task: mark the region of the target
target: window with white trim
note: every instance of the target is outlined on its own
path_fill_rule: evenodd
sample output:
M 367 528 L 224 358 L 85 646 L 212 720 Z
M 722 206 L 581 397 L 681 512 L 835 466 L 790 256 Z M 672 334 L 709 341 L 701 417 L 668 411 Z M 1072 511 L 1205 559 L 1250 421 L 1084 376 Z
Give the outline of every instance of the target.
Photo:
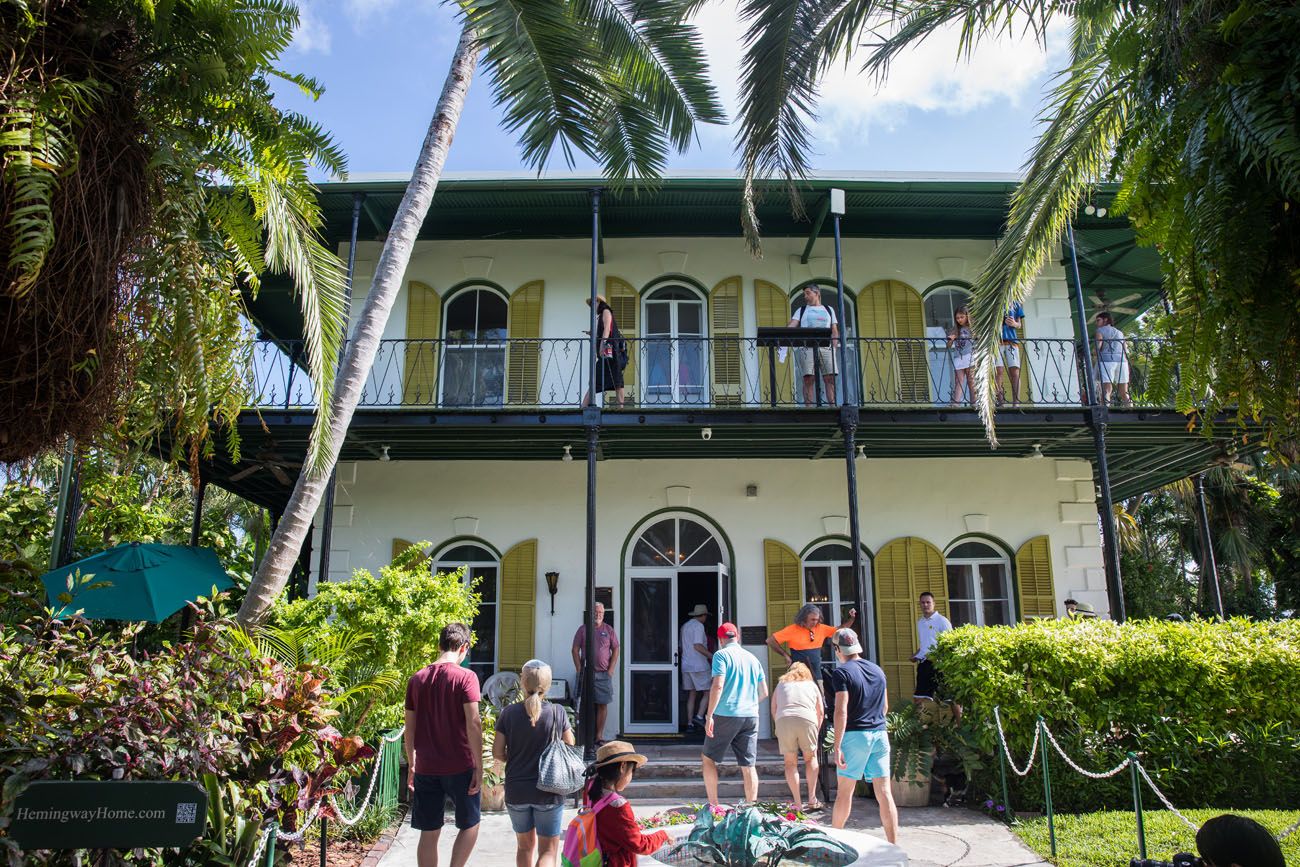
M 970 624 L 982 626 L 1010 625 L 1014 622 L 1011 598 L 1010 565 L 1008 556 L 989 544 L 981 541 L 965 540 L 952 547 L 945 556 L 949 596 L 950 619 L 954 627 Z
M 817 605 L 822 612 L 822 622 L 836 627 L 847 620 L 851 609 L 855 607 L 856 589 L 853 577 L 852 548 L 846 543 L 831 541 L 818 546 L 803 557 L 804 602 Z M 833 668 L 834 656 L 829 640 L 822 647 L 822 664 L 824 673 Z M 870 579 L 869 562 L 864 554 L 861 561 L 866 584 Z M 865 644 L 865 633 L 860 634 Z M 854 627 L 860 629 L 861 622 Z
M 465 580 L 468 584 L 476 578 L 482 578 L 476 589 L 481 598 L 478 612 L 471 625 L 474 635 L 474 642 L 468 657 L 468 667 L 474 671 L 481 683 L 495 672 L 497 659 L 496 642 L 500 571 L 500 562 L 496 555 L 484 546 L 463 541 L 450 547 L 434 558 L 434 572 L 450 573 L 465 566 Z

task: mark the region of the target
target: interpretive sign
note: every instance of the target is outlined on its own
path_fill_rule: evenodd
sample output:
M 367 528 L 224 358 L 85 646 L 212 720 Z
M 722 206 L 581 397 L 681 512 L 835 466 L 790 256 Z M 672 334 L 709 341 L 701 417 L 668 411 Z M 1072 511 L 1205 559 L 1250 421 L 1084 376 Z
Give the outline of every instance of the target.
M 757 626 L 741 626 L 741 642 L 745 645 L 761 645 L 766 642 L 768 635 L 766 624 Z
M 203 835 L 206 820 L 207 792 L 196 783 L 165 781 L 38 781 L 30 784 L 16 799 L 8 834 L 24 850 L 47 849 L 119 849 L 185 846 Z

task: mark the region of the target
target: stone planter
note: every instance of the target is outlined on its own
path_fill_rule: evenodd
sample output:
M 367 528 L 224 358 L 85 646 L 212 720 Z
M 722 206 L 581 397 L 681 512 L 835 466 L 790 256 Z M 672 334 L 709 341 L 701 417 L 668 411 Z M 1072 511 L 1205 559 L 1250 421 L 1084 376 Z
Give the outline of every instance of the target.
M 918 775 L 910 778 L 900 779 L 891 778 L 890 784 L 895 804 L 899 807 L 923 807 L 929 804 L 931 789 L 931 780 L 929 775 Z
M 903 849 L 878 837 L 854 831 L 835 829 L 828 826 L 816 825 L 819 829 L 852 847 L 857 852 L 858 858 L 850 862 L 844 867 L 905 867 L 909 862 Z M 678 825 L 663 829 L 669 834 L 670 842 L 655 855 L 665 856 L 677 842 L 688 835 L 692 829 L 692 825 Z M 654 856 L 639 856 L 638 865 L 672 865 L 680 863 L 672 860 L 661 860 Z M 692 860 L 688 863 L 696 865 L 700 863 Z

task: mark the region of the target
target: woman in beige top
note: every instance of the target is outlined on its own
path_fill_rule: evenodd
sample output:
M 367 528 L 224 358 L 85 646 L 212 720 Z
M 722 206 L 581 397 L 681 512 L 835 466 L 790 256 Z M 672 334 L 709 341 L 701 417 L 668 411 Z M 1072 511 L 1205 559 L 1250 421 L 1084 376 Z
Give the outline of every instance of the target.
M 798 754 L 802 751 L 807 777 L 808 811 L 822 810 L 823 805 L 816 800 L 816 787 L 820 771 L 817 751 L 818 737 L 825 713 L 822 693 L 806 664 L 795 661 L 786 674 L 781 677 L 771 699 L 771 710 L 780 751 L 783 755 L 785 776 L 796 809 L 804 810 L 800 792 L 798 765 Z

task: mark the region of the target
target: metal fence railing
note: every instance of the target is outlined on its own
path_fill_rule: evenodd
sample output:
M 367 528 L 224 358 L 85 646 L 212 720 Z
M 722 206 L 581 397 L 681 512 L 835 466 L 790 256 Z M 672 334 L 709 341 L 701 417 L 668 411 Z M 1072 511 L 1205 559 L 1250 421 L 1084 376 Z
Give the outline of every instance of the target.
M 839 352 L 826 347 L 796 346 L 770 349 L 751 338 L 667 337 L 646 336 L 626 339 L 626 366 L 622 369 L 626 407 L 705 407 L 798 408 L 836 405 L 848 388 L 848 402 L 866 407 L 942 407 L 968 404 L 970 396 L 959 375 L 960 354 L 940 338 L 850 338 L 847 344 L 848 376 L 839 376 Z M 490 409 L 495 408 L 577 408 L 587 387 L 590 344 L 586 338 L 466 340 L 383 340 L 359 402 L 362 408 Z M 1176 378 L 1166 341 L 1131 338 L 1098 364 L 1098 379 L 1109 387 L 1111 403 L 1148 407 L 1172 407 Z M 1082 357 L 1074 340 L 1030 339 L 1020 343 L 1019 405 L 1051 407 L 1082 407 Z M 311 408 L 317 398 L 302 365 L 304 348 L 300 341 L 258 341 L 254 347 L 249 405 L 261 408 Z M 1009 378 L 1000 375 L 1004 401 L 1012 403 Z M 615 404 L 610 394 L 604 406 Z

